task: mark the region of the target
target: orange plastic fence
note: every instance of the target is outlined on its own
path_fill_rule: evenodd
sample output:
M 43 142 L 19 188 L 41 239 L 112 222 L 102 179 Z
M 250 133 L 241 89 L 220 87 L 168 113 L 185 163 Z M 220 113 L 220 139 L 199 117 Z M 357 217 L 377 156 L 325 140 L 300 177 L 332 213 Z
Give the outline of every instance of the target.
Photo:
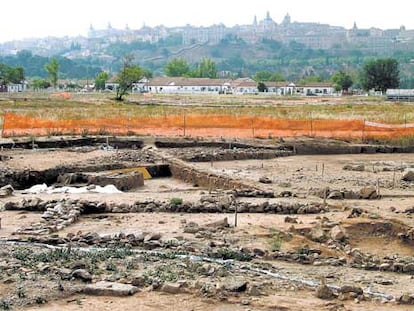
M 30 117 L 8 112 L 4 116 L 2 136 L 5 137 L 31 135 L 35 136 L 59 134 L 105 133 L 121 135 L 126 134 L 137 134 L 175 136 L 183 135 L 188 136 L 233 137 L 282 137 L 309 136 L 339 138 L 389 138 L 410 135 L 414 135 L 414 125 L 391 125 L 381 124 L 359 120 L 329 120 L 309 119 L 305 120 L 279 119 L 267 117 L 257 117 L 242 115 L 177 115 L 161 117 L 113 118 L 62 120 L 52 120 Z

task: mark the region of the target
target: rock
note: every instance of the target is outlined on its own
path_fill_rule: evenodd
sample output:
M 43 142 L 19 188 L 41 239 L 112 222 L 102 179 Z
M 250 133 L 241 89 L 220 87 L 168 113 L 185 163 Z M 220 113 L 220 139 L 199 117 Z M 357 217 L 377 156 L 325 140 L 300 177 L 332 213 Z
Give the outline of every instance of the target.
M 272 180 L 270 178 L 266 177 L 262 176 L 264 177 L 259 178 L 259 182 L 262 183 L 267 184 L 271 184 L 272 182 Z
M 361 165 L 352 165 L 348 164 L 343 167 L 343 170 L 354 171 L 359 171 L 361 172 L 365 170 L 365 169 L 364 165 L 360 164 Z
M 132 172 L 119 174 L 115 173 L 102 172 L 100 173 L 90 173 L 86 174 L 87 176 L 88 184 L 99 185 L 103 187 L 109 185 L 114 185 L 118 189 L 122 191 L 126 191 L 132 189 L 144 186 L 144 178 L 142 172 Z
M 262 294 L 257 286 L 253 285 L 251 286 L 249 286 L 248 291 L 249 296 L 261 296 Z
M 404 272 L 410 274 L 414 274 L 414 263 L 410 263 L 405 265 L 404 264 L 403 271 Z
M 92 276 L 87 270 L 83 269 L 77 269 L 72 272 L 71 276 L 74 278 L 80 279 L 85 282 L 91 282 L 92 280 Z
M 411 182 L 413 182 L 414 180 L 414 171 L 410 171 L 412 170 L 408 171 L 407 171 L 401 179 L 404 181 Z
M 229 227 L 228 219 L 226 216 L 224 219 L 210 223 L 206 224 L 205 227 L 214 228 L 224 228 Z
M 144 242 L 153 241 L 157 241 L 161 239 L 161 234 L 159 233 L 150 233 L 146 235 L 144 239 Z
M 170 283 L 164 283 L 161 288 L 161 291 L 172 294 L 176 294 L 181 292 L 182 290 L 182 284 L 178 283 L 174 283 L 168 282 Z
M 343 198 L 347 200 L 355 200 L 360 198 L 360 197 L 359 193 L 357 193 L 351 190 L 344 190 L 343 193 Z
M 337 190 L 334 190 L 330 192 L 327 198 L 329 199 L 338 200 L 342 200 L 344 198 L 342 192 Z
M 11 277 L 7 277 L 9 278 L 6 278 L 3 280 L 3 284 L 11 284 L 15 282 L 15 279 Z
M 145 278 L 145 277 L 141 275 L 137 275 L 139 276 L 135 276 L 132 280 L 131 283 L 133 286 L 140 287 L 144 287 L 146 283 Z
M 363 293 L 363 289 L 361 287 L 350 285 L 345 285 L 341 287 L 340 286 L 339 293 L 345 294 L 346 293 L 355 293 L 357 295 L 362 295 Z
M 349 214 L 347 218 L 353 218 L 360 217 L 365 211 L 361 208 L 357 207 L 353 207 L 355 208 L 352 208 L 351 213 Z
M 313 241 L 318 242 L 324 242 L 322 241 L 326 240 L 326 235 L 324 231 L 320 225 L 316 225 L 318 226 L 313 227 L 310 232 L 309 234 L 309 238 Z
M 345 233 L 344 229 L 337 225 L 331 229 L 330 234 L 331 238 L 336 241 L 340 241 L 344 240 L 347 236 L 346 231 Z
M 365 187 L 361 189 L 360 188 L 359 194 L 361 199 L 377 199 L 378 197 L 375 187 Z
M 81 269 L 85 269 L 87 265 L 86 264 L 84 261 L 76 261 L 72 263 L 70 267 L 72 267 L 70 268 L 74 270 Z
M 227 291 L 232 292 L 242 292 L 246 291 L 248 282 L 242 279 L 229 279 L 219 285 L 219 288 L 222 288 Z
M 90 284 L 85 287 L 83 291 L 86 294 L 100 296 L 129 296 L 134 294 L 138 292 L 138 288 L 134 286 L 120 283 L 112 282 L 102 281 L 94 284 Z
M 197 223 L 193 222 L 188 222 L 190 223 L 185 224 L 184 229 L 184 233 L 191 233 L 193 234 L 199 232 L 201 229 Z
M 324 284 L 325 285 L 321 285 L 316 288 L 315 295 L 317 298 L 324 299 L 330 299 L 334 298 L 334 294 L 332 290 L 326 285 Z
M 288 190 L 283 190 L 285 191 L 281 191 L 279 194 L 279 197 L 292 197 L 294 196 L 292 192 Z
M 401 304 L 414 305 L 414 294 L 404 293 L 403 295 L 399 297 L 397 301 Z
M 286 216 L 284 220 L 285 223 L 298 223 L 297 218 L 288 216 Z
M 14 191 L 14 188 L 9 184 L 0 188 L 0 197 L 7 197 L 12 195 Z

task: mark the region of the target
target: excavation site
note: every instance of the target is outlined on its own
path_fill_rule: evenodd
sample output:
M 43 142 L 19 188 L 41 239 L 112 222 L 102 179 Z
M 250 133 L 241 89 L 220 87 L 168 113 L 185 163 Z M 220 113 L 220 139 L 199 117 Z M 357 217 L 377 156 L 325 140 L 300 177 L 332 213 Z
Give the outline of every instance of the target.
M 305 308 L 325 310 L 409 310 L 414 303 L 412 287 L 414 271 L 414 234 L 413 221 L 414 171 L 413 148 L 353 143 L 330 139 L 304 138 L 268 139 L 206 139 L 184 138 L 92 136 L 78 137 L 4 139 L 1 145 L 0 236 L 0 310 L 109 310 L 115 307 L 125 310 L 171 310 L 171 304 L 182 310 L 297 310 Z

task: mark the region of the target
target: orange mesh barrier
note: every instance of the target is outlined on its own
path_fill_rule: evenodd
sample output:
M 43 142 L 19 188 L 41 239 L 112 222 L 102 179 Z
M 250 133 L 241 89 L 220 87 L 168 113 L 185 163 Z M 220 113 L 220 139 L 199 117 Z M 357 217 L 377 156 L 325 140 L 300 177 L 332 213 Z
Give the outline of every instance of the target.
M 62 92 L 64 93 L 58 93 L 52 94 L 51 93 L 50 98 L 55 99 L 71 99 L 71 94 L 66 92 Z
M 52 120 L 29 117 L 8 112 L 4 116 L 2 137 L 34 135 L 35 136 L 63 134 L 114 134 L 118 135 L 133 134 L 176 136 L 184 135 L 188 136 L 233 137 L 282 137 L 309 136 L 339 138 L 391 138 L 403 136 L 414 135 L 414 125 L 394 125 L 380 124 L 358 120 L 329 120 L 311 119 L 305 120 L 279 119 L 267 117 L 255 117 L 243 115 L 177 115 L 157 117 L 115 118 Z

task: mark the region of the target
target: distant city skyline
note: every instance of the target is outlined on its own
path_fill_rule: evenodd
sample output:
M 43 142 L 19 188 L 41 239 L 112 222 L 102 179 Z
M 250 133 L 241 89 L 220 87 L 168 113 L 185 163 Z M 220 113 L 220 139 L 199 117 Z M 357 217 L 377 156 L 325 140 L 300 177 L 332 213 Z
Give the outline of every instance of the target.
M 0 22 L 0 42 L 51 36 L 61 37 L 66 36 L 86 36 L 90 25 L 97 29 L 106 29 L 109 23 L 115 28 L 124 28 L 128 25 L 132 29 L 138 29 L 145 25 L 152 27 L 159 25 L 163 25 L 167 27 L 184 26 L 188 24 L 196 26 L 210 26 L 214 24 L 222 23 L 228 26 L 251 24 L 255 15 L 259 19 L 265 18 L 267 10 L 276 23 L 281 23 L 285 15 L 289 13 L 293 22 L 310 22 L 340 26 L 351 29 L 355 21 L 359 28 L 367 28 L 374 27 L 382 29 L 398 28 L 403 25 L 408 29 L 414 29 L 414 20 L 408 5 L 408 0 L 395 0 L 390 3 L 380 3 L 369 0 L 364 1 L 351 0 L 335 3 L 323 0 L 294 0 L 286 1 L 264 0 L 250 1 L 246 3 L 238 1 L 221 1 L 215 0 L 190 2 L 182 0 L 168 1 L 154 0 L 147 2 L 128 0 L 119 0 L 112 2 L 93 0 L 86 1 L 74 0 L 60 4 L 55 0 L 21 0 L 17 3 L 10 1 L 2 3 L 1 9 L 3 13 Z

